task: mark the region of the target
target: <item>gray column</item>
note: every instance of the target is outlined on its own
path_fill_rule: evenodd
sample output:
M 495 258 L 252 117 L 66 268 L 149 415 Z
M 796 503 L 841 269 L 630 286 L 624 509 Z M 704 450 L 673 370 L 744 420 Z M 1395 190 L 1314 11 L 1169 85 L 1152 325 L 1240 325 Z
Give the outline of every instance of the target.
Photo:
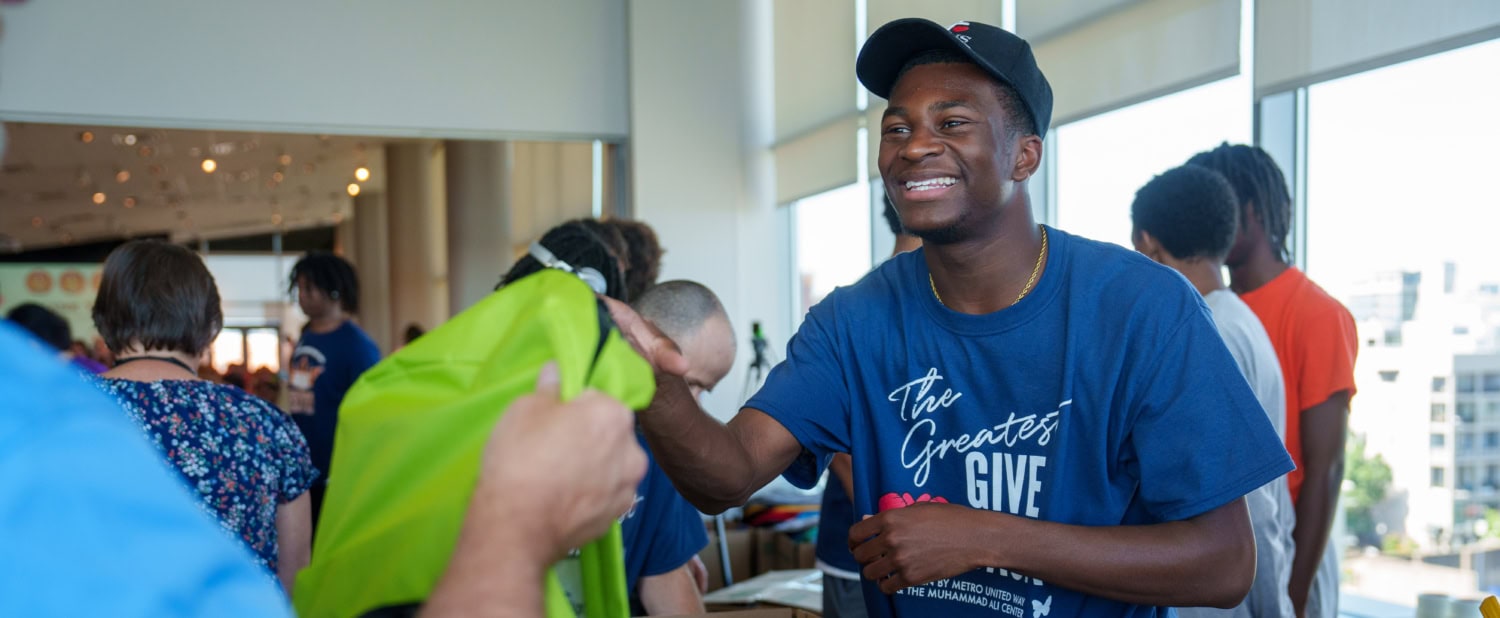
M 450 141 L 445 144 L 445 161 L 447 196 L 447 247 L 449 306 L 451 313 L 457 314 L 487 296 L 511 265 L 510 201 L 512 148 L 509 142 L 483 141 Z
M 360 323 L 384 354 L 390 354 L 396 341 L 391 321 L 391 299 L 388 219 L 385 195 L 378 193 L 363 193 L 353 199 L 352 213 L 347 223 L 353 226 L 353 243 L 345 248 L 347 257 L 355 264 L 360 284 Z
M 443 180 L 443 150 L 440 144 L 429 142 L 390 143 L 386 148 L 387 199 L 391 309 L 390 322 L 393 334 L 403 332 L 409 324 L 415 323 L 428 331 L 446 321 L 448 300 L 446 276 L 445 188 Z

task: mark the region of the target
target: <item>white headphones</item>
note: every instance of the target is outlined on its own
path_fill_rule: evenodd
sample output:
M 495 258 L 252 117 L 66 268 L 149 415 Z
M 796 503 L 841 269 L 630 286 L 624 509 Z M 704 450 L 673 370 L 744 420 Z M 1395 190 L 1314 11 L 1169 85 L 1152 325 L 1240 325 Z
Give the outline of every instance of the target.
M 531 244 L 528 253 L 545 267 L 561 270 L 576 275 L 588 285 L 592 290 L 601 295 L 607 295 L 608 285 L 604 276 L 597 270 L 590 267 L 577 268 L 558 258 L 538 241 Z

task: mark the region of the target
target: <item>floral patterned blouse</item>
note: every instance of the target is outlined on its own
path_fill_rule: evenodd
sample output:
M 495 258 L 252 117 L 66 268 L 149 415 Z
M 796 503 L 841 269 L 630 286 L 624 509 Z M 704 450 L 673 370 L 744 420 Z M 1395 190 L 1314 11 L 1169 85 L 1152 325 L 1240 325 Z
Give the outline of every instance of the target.
M 219 520 L 225 530 L 243 542 L 272 574 L 276 574 L 278 556 L 276 510 L 279 505 L 290 501 L 307 491 L 319 473 L 311 463 L 306 442 L 293 421 L 283 411 L 235 387 L 204 381 L 165 380 L 151 382 L 98 378 L 101 389 L 114 396 L 201 499 L 200 505 Z

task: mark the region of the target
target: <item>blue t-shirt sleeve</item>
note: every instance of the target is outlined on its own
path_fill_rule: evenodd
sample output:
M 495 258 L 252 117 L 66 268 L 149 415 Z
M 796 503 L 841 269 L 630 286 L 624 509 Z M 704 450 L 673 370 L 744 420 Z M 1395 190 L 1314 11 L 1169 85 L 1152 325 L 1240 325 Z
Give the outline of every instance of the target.
M 787 358 L 772 369 L 764 385 L 745 406 L 766 413 L 783 425 L 798 441 L 804 449 L 803 453 L 784 473 L 784 477 L 793 484 L 804 489 L 814 487 L 833 454 L 849 452 L 849 434 L 850 394 L 838 360 L 835 318 L 839 295 L 837 291 L 812 309 L 788 345 Z
M 1250 389 L 1207 314 L 1202 310 L 1190 315 L 1160 345 L 1152 347 L 1156 363 L 1135 383 L 1144 385 L 1132 399 L 1135 416 L 1127 450 L 1140 481 L 1139 497 L 1148 514 L 1163 521 L 1183 520 L 1200 515 L 1243 496 L 1293 469 L 1293 464 L 1264 411 Z

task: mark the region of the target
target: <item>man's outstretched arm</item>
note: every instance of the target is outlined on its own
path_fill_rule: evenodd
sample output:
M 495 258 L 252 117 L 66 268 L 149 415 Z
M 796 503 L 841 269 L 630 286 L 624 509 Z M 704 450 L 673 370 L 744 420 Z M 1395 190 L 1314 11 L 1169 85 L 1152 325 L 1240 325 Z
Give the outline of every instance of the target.
M 658 373 L 657 394 L 650 408 L 637 417 L 656 459 L 683 497 L 704 513 L 715 514 L 745 503 L 749 496 L 786 470 L 802 451 L 801 445 L 783 425 L 762 411 L 750 408 L 742 409 L 726 426 L 701 409 L 680 377 Z
M 715 514 L 744 503 L 752 493 L 786 470 L 803 450 L 794 436 L 781 424 L 762 411 L 744 408 L 726 425 L 703 411 L 682 377 L 688 365 L 672 341 L 628 306 L 603 297 L 620 332 L 656 370 L 656 394 L 649 408 L 638 415 L 639 423 L 656 459 L 683 497 L 704 513 Z
M 886 594 L 986 567 L 1003 568 L 1065 588 L 1123 602 L 1146 605 L 1234 607 L 1247 595 L 1254 578 L 1256 551 L 1245 500 L 1239 499 L 1188 520 L 1141 526 L 1080 526 L 1047 522 L 949 504 L 926 503 L 890 510 L 856 523 L 850 530 L 850 546 L 866 577 L 877 582 Z

